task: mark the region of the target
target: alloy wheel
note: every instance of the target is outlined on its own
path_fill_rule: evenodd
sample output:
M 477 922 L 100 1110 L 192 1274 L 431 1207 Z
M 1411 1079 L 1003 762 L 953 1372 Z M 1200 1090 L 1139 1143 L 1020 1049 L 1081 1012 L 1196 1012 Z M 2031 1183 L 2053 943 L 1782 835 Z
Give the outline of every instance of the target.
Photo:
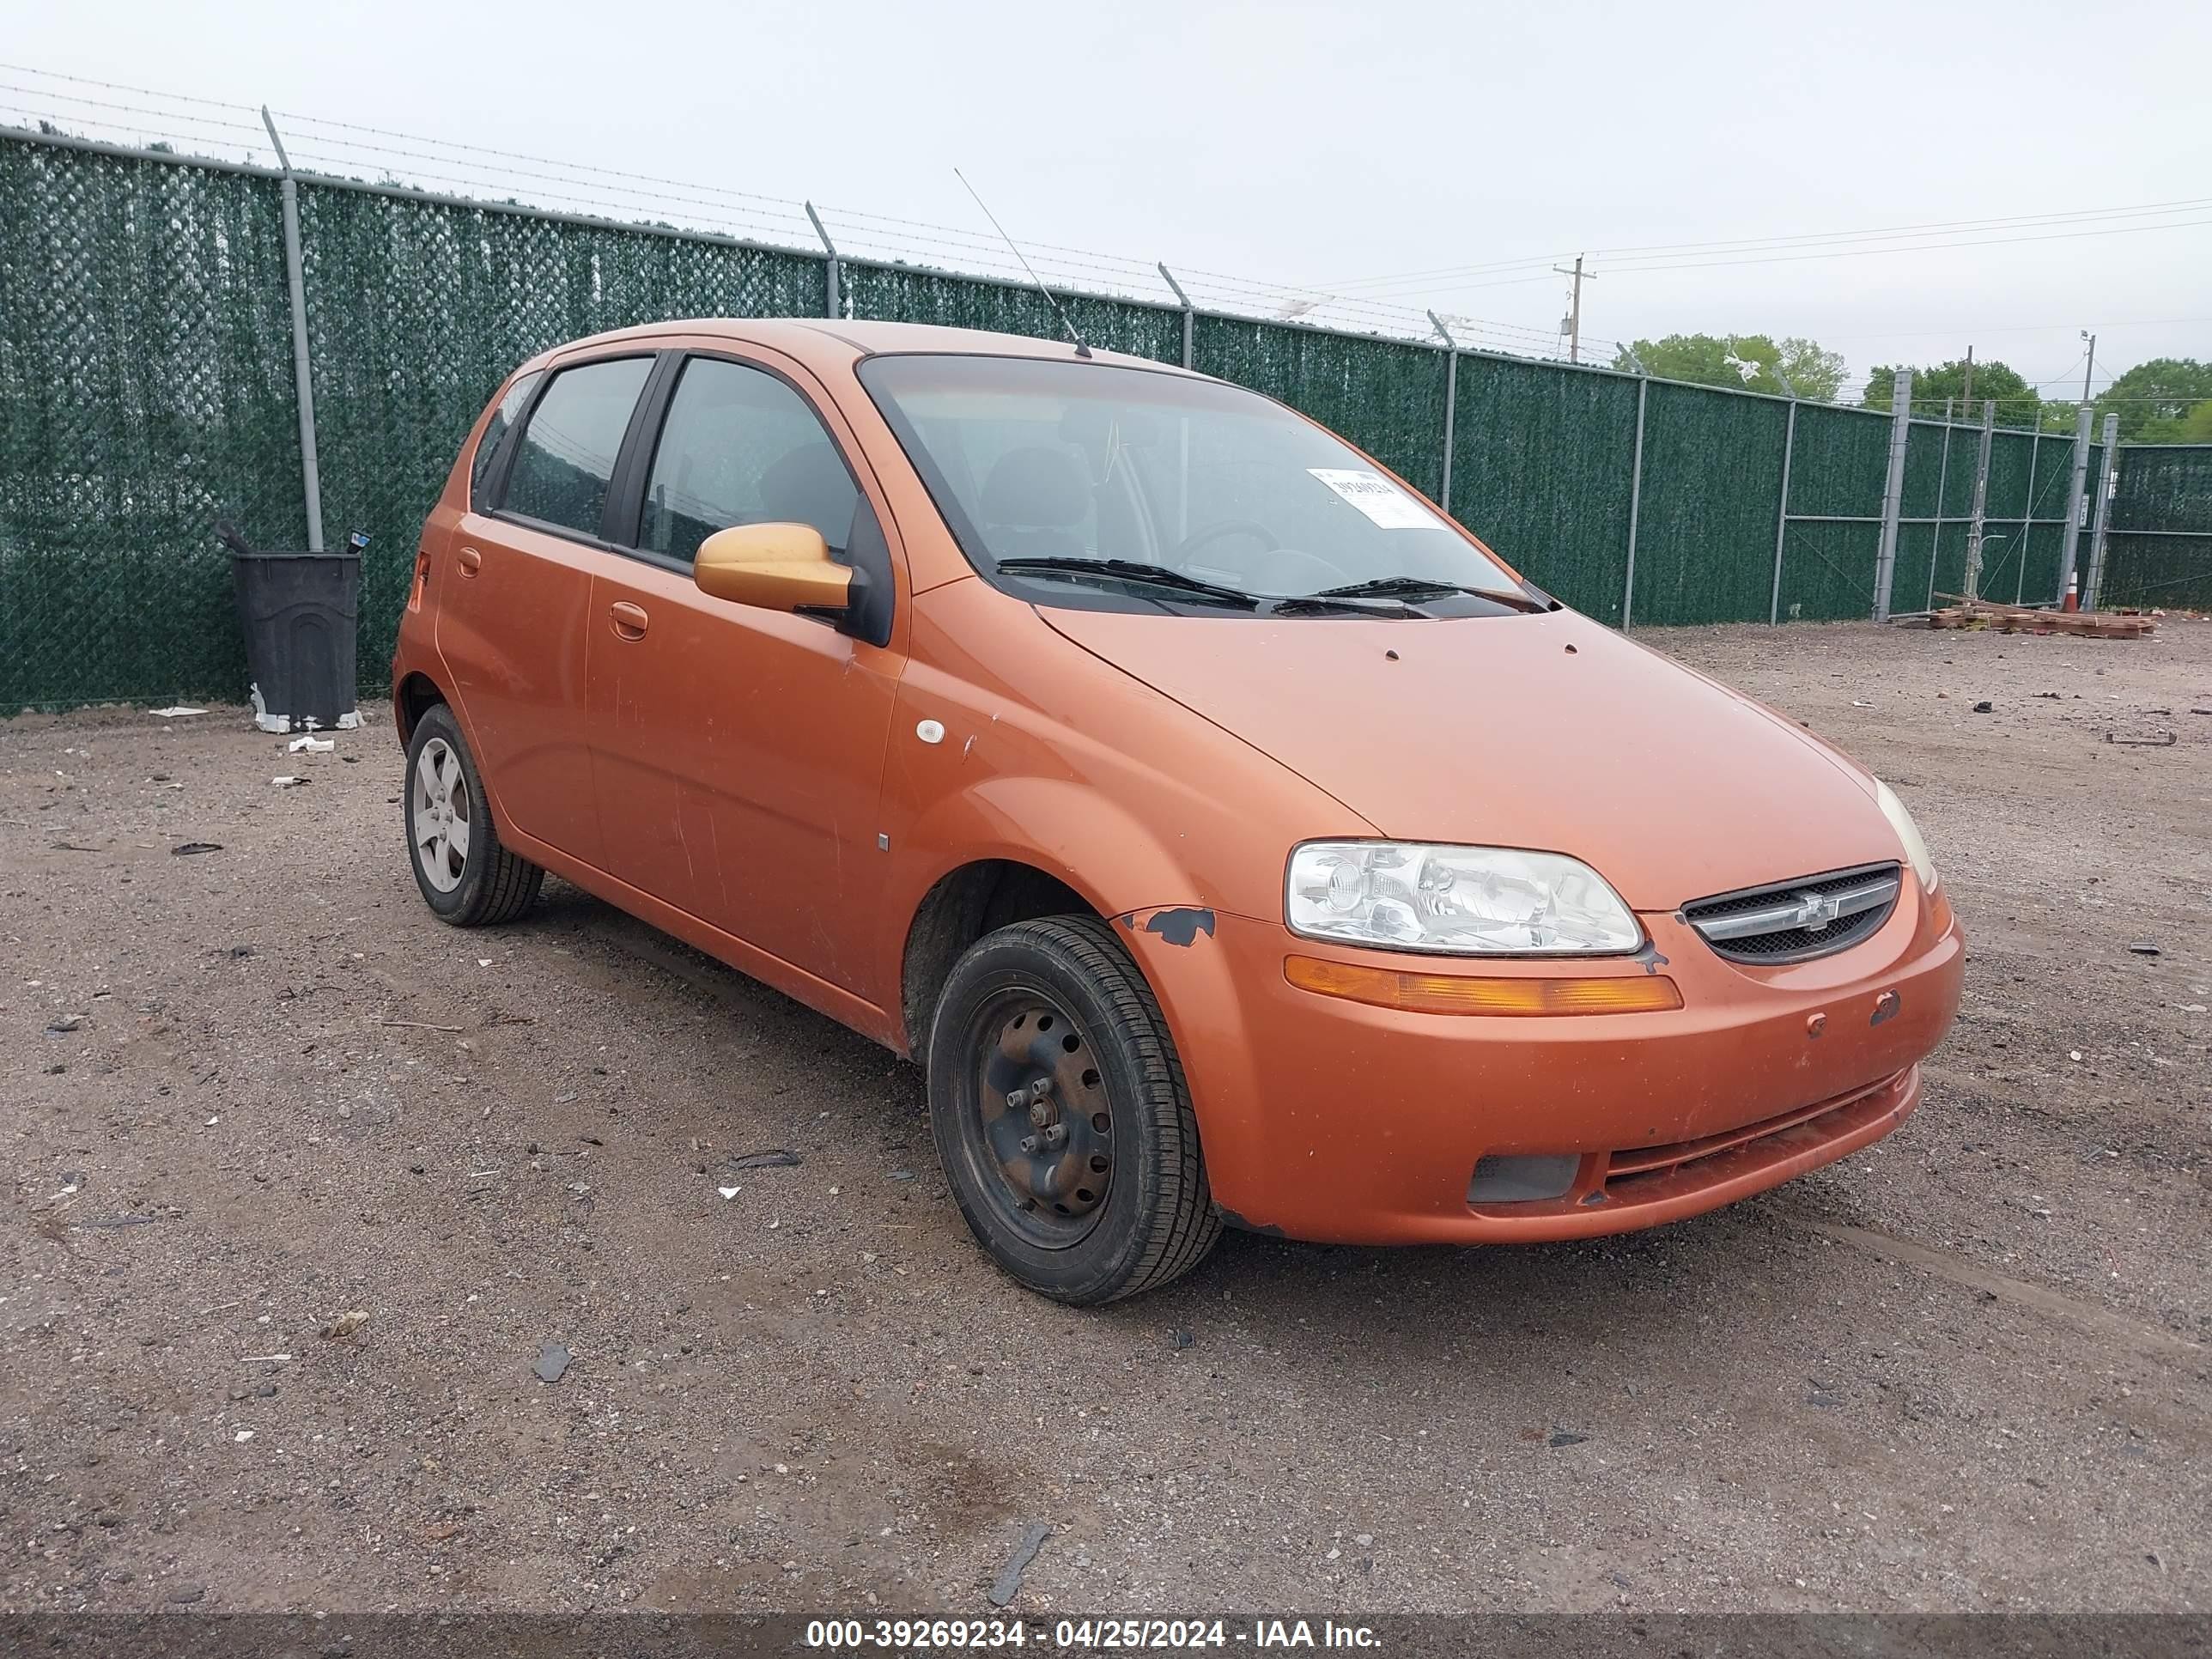
M 473 813 L 466 780 L 457 751 L 443 738 L 434 738 L 423 745 L 410 779 L 410 823 L 416 854 L 425 878 L 440 892 L 451 892 L 459 886 L 466 871 Z

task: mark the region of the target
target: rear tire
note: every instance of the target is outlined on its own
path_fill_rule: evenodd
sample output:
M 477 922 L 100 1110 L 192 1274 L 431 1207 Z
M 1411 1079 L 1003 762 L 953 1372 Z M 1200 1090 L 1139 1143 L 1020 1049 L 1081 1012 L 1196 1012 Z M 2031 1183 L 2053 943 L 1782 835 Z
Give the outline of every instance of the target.
M 509 921 L 525 913 L 538 895 L 545 872 L 502 845 L 477 770 L 450 709 L 441 702 L 419 717 L 408 745 L 403 787 L 403 815 L 411 866 L 425 902 L 441 919 L 458 927 L 472 927 Z
M 1101 1304 L 1168 1283 L 1199 1263 L 1219 1236 L 1187 1085 L 1158 1000 L 1107 925 L 1091 917 L 1060 917 L 1017 923 L 980 939 L 956 963 L 937 1008 L 928 1047 L 930 1112 L 939 1158 L 964 1219 L 994 1262 L 1018 1282 L 1054 1299 L 1081 1306 Z

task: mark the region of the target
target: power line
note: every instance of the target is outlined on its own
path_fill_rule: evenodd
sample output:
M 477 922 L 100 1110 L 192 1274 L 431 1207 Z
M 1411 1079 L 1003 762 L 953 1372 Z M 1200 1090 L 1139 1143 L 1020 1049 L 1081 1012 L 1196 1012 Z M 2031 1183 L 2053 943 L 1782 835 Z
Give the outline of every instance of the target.
M 2092 398 L 2091 402 L 2098 407 L 2138 404 L 2185 405 L 2206 400 L 2188 398 L 2151 394 L 2112 398 L 2099 394 Z M 2039 398 L 2005 398 L 1988 399 L 1977 397 L 1965 401 L 1977 408 L 1985 401 L 1995 403 L 1999 408 L 2022 407 L 2048 408 L 2052 403 L 2073 401 L 2066 399 L 2046 399 Z M 1934 395 L 1916 386 L 1912 397 L 1916 408 Z M 1869 382 L 1856 388 L 1862 395 L 1871 386 L 1880 382 Z M 1839 400 L 1848 402 L 1840 390 Z
M 2117 226 L 2087 231 L 1922 244 L 1908 246 L 1829 250 L 1814 253 L 1611 267 L 1606 274 L 1674 271 L 1914 252 L 1956 248 L 1992 246 L 2180 228 L 2212 224 L 2212 217 L 2154 225 Z M 1550 280 L 1548 274 L 1456 286 L 1443 292 L 1461 292 Z
M 1955 336 L 1967 333 L 1987 334 L 2062 331 L 2078 328 L 2078 319 L 2063 322 L 2043 325 L 2021 325 L 1991 327 L 1975 323 L 1948 328 L 1867 333 L 1852 332 L 1849 337 L 1860 340 Z M 2104 320 L 2096 325 L 2100 329 L 2187 325 L 2212 322 L 2212 316 L 2147 319 Z
M 1826 243 L 1889 240 L 1941 232 L 2027 228 L 2039 225 L 2192 210 L 2212 207 L 2212 198 L 2185 198 L 2169 202 L 1975 220 L 1945 222 L 1858 231 L 1784 234 L 1702 242 L 1617 246 L 1596 249 L 1589 257 L 1597 258 L 1728 252 L 1756 252 Z M 1467 265 L 1440 267 L 1346 280 L 1328 285 L 1330 292 L 1395 284 L 1404 281 L 1522 269 L 1547 264 L 1568 255 L 1561 253 Z
M 1805 254 L 1612 267 L 1613 272 L 1705 269 L 1726 265 L 1754 264 L 1938 250 L 1948 248 L 1987 246 L 2141 233 L 2212 224 L 2212 216 L 2156 224 L 2111 226 L 2088 230 L 2041 234 L 1921 244 L 1895 247 L 1848 248 Z

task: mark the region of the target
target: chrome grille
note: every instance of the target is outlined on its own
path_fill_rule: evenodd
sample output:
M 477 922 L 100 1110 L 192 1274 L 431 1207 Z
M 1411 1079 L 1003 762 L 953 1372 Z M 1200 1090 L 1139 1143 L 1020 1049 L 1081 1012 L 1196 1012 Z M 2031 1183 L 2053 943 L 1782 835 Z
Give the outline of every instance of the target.
M 1750 963 L 1782 963 L 1826 956 L 1862 941 L 1878 930 L 1893 909 L 1901 885 L 1899 865 L 1889 863 L 1867 866 L 1700 899 L 1683 907 L 1681 915 L 1723 958 Z

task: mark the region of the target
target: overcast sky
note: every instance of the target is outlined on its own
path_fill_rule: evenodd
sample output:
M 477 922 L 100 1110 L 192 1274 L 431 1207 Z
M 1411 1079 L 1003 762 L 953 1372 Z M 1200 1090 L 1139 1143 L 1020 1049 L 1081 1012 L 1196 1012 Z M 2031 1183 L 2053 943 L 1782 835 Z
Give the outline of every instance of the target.
M 768 0 L 764 3 L 176 4 L 173 0 L 111 0 L 66 8 L 0 0 L 0 60 L 30 67 L 738 191 L 821 202 L 973 233 L 980 219 L 951 170 L 961 165 L 1018 238 L 1475 316 L 1544 336 L 1559 325 L 1565 280 L 1510 270 L 1382 283 L 1362 280 L 1601 250 L 1777 238 L 2200 202 L 2130 218 L 1904 235 L 1881 246 L 2035 234 L 2050 240 L 1838 257 L 1836 246 L 1596 256 L 1583 328 L 1608 341 L 1686 331 L 1809 335 L 1846 355 L 1855 380 L 1874 362 L 2000 356 L 2059 396 L 2079 393 L 2082 326 L 2099 331 L 2098 382 L 2145 356 L 2212 353 L 2212 138 L 2204 79 L 2212 58 L 2212 5 L 1865 1 L 1815 9 L 1780 3 L 1246 4 L 1118 0 L 1079 4 Z M 915 257 L 961 264 L 959 243 L 909 229 Z

